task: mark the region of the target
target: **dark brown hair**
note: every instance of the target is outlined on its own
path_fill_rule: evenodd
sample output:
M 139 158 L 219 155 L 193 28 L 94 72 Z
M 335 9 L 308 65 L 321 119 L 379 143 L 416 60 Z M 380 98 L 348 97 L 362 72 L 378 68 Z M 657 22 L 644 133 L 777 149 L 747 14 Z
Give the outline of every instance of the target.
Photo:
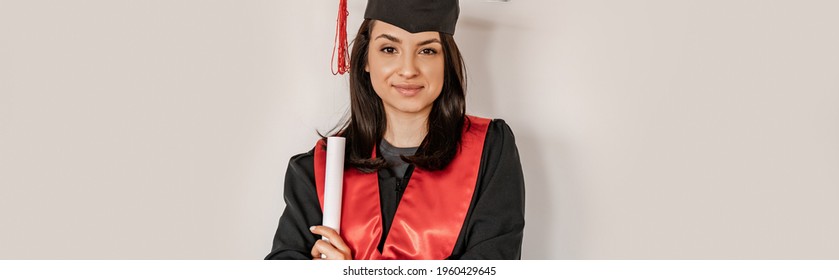
M 350 115 L 348 120 L 331 131 L 346 137 L 345 162 L 350 166 L 355 167 L 364 172 L 373 172 L 388 165 L 384 159 L 373 157 L 373 148 L 382 140 L 387 126 L 387 122 L 382 101 L 373 89 L 369 73 L 364 70 L 367 62 L 368 49 L 374 20 L 365 19 L 353 41 L 350 57 Z M 460 145 L 460 140 L 465 119 L 466 72 L 462 57 L 452 36 L 441 31 L 440 35 L 444 58 L 444 81 L 441 93 L 433 103 L 428 122 L 428 132 L 414 156 L 402 157 L 406 161 L 426 170 L 439 170 L 445 168 L 455 156 Z

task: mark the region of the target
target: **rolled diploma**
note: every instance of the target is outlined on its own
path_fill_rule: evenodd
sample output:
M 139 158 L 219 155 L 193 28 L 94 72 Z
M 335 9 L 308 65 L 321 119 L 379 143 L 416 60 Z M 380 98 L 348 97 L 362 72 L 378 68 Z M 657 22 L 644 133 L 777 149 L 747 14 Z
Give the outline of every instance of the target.
M 323 225 L 331 228 L 340 234 L 340 225 L 342 204 L 343 182 L 344 165 L 345 141 L 345 137 L 327 137 L 327 149 L 325 173 L 324 192 Z M 329 241 L 325 237 L 323 239 Z

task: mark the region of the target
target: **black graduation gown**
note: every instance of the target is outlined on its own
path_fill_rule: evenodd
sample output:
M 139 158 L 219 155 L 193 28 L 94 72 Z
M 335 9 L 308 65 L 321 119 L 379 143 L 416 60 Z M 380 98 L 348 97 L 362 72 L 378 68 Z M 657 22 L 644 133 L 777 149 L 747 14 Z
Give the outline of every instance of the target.
M 520 259 L 524 224 L 524 205 L 525 199 L 524 180 L 519 157 L 513 134 L 508 125 L 502 119 L 496 119 L 490 122 L 483 150 L 476 188 L 465 221 L 449 259 Z M 318 237 L 309 232 L 309 226 L 322 225 L 322 211 L 319 204 L 314 178 L 314 150 L 305 153 L 296 155 L 290 159 L 285 179 L 284 196 L 286 207 L 281 217 L 273 242 L 272 250 L 264 259 L 311 259 L 311 250 Z M 406 185 L 401 178 L 394 178 L 388 170 L 379 170 L 379 182 L 383 219 L 383 235 L 386 239 L 386 231 L 393 219 L 402 190 L 398 187 Z M 410 179 L 411 167 L 405 177 Z M 384 238 L 379 244 L 380 251 L 384 242 Z

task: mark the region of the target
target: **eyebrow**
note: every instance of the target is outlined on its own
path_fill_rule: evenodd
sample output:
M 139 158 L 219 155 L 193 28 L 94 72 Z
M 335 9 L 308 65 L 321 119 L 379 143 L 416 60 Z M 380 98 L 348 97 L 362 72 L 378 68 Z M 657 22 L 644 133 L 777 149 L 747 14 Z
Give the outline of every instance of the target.
M 382 34 L 377 37 L 374 39 L 378 39 L 383 38 L 391 41 L 397 43 L 402 43 L 401 39 L 400 39 L 388 34 Z M 431 39 L 427 40 L 421 42 L 416 45 L 420 46 L 433 43 L 438 43 L 442 44 L 440 40 L 436 38 Z

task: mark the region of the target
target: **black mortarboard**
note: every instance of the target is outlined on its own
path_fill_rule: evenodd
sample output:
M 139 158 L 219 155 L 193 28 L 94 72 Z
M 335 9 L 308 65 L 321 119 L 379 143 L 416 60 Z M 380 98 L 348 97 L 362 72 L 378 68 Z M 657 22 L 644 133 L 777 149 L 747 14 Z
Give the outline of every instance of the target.
M 367 6 L 364 17 L 367 19 L 373 19 L 383 21 L 399 27 L 413 33 L 429 31 L 437 31 L 453 35 L 459 14 L 459 5 L 458 0 L 369 0 Z

